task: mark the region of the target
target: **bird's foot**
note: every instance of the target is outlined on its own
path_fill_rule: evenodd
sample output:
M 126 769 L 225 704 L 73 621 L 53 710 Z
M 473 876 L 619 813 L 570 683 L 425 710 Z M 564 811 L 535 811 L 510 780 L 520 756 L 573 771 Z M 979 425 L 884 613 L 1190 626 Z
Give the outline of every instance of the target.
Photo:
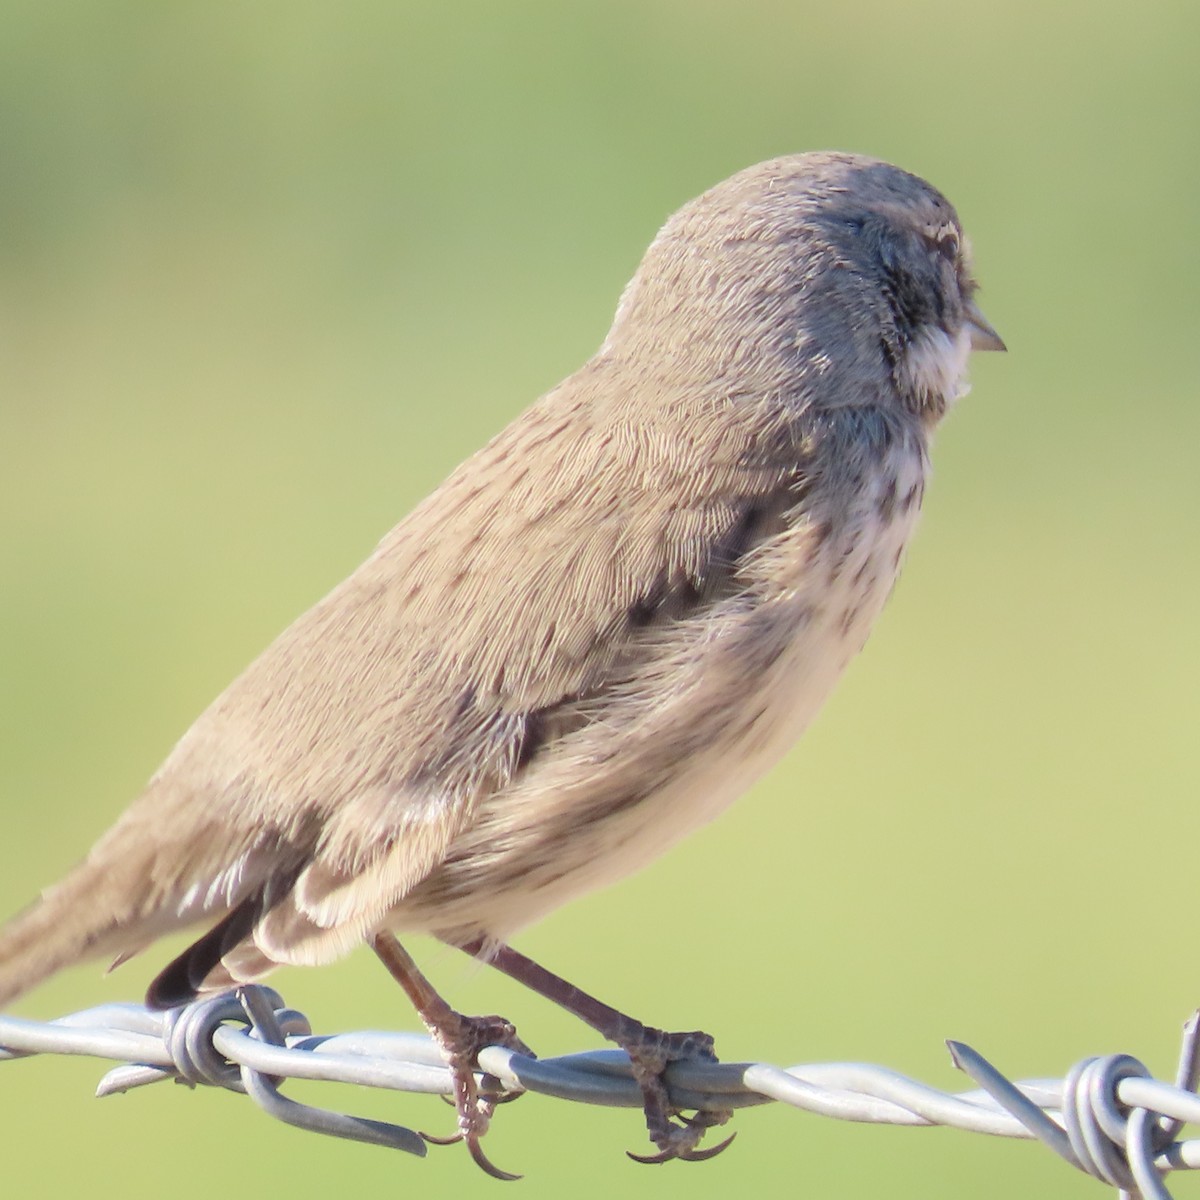
M 677 1159 L 687 1161 L 702 1161 L 713 1158 L 727 1148 L 736 1134 L 703 1151 L 697 1148 L 708 1128 L 725 1124 L 732 1115 L 731 1110 L 700 1110 L 688 1118 L 671 1103 L 664 1078 L 665 1071 L 671 1063 L 682 1061 L 717 1062 L 712 1038 L 703 1032 L 671 1033 L 645 1027 L 637 1038 L 620 1043 L 630 1058 L 635 1079 L 641 1089 L 647 1128 L 651 1139 L 659 1149 L 659 1154 L 642 1156 L 627 1152 L 636 1162 L 655 1164 Z
M 501 1170 L 490 1161 L 482 1149 L 481 1140 L 488 1128 L 496 1105 L 517 1098 L 522 1092 L 482 1087 L 477 1077 L 479 1053 L 488 1046 L 501 1046 L 529 1057 L 536 1057 L 525 1043 L 518 1037 L 514 1025 L 499 1016 L 467 1016 L 451 1011 L 430 1027 L 431 1035 L 446 1059 L 453 1081 L 453 1101 L 457 1114 L 457 1131 L 449 1137 L 440 1137 L 422 1133 L 422 1137 L 431 1144 L 442 1145 L 464 1142 L 477 1165 L 489 1175 L 502 1180 L 515 1180 L 522 1177 Z
M 650 1156 L 630 1155 L 639 1162 L 656 1163 L 677 1159 L 699 1161 L 714 1157 L 728 1147 L 732 1137 L 704 1151 L 697 1148 L 709 1128 L 726 1123 L 733 1114 L 728 1109 L 700 1110 L 688 1118 L 670 1100 L 664 1076 L 672 1063 L 683 1061 L 716 1062 L 712 1037 L 701 1032 L 672 1033 L 648 1027 L 588 994 L 507 945 L 480 939 L 455 943 L 468 954 L 485 958 L 492 966 L 570 1012 L 624 1050 L 630 1058 L 634 1078 L 642 1093 L 647 1130 L 660 1153 Z

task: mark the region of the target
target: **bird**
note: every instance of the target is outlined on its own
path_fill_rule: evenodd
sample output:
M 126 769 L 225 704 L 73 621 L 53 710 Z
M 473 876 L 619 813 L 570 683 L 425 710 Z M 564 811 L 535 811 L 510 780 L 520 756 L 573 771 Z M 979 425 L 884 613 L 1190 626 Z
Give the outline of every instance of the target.
M 509 945 L 515 933 L 572 898 L 639 870 L 742 794 L 800 737 L 865 639 L 894 586 L 922 504 L 935 428 L 965 391 L 970 351 L 1006 349 L 978 306 L 970 248 L 954 207 L 926 181 L 881 159 L 843 152 L 805 152 L 762 161 L 713 186 L 666 220 L 625 289 L 600 350 L 471 456 L 386 536 L 366 561 L 282 633 L 194 722 L 128 809 L 79 864 L 0 930 L 0 1006 L 81 959 L 129 960 L 167 933 L 197 925 L 205 931 L 150 982 L 146 1004 L 161 1009 L 262 977 L 279 964 L 326 965 L 366 942 L 404 989 L 445 1055 L 454 1079 L 456 1134 L 482 1168 L 505 1179 L 481 1148 L 496 1101 L 476 1084 L 477 1053 L 491 1043 L 529 1050 L 504 1018 L 463 1016 L 434 990 L 396 935 L 424 932 L 479 958 L 562 1005 L 628 1052 L 657 1161 L 708 1158 L 729 1144 L 699 1145 L 730 1113 L 675 1109 L 662 1075 L 672 1061 L 716 1059 L 710 1036 L 646 1026 L 556 976 Z

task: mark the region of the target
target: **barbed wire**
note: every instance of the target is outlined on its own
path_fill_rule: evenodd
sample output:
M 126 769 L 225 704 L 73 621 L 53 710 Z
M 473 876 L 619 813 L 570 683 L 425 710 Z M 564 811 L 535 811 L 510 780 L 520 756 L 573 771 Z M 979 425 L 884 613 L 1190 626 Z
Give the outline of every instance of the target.
M 1085 1059 L 1061 1079 L 1008 1080 L 978 1053 L 960 1042 L 947 1042 L 953 1062 L 979 1085 L 976 1090 L 949 1094 L 881 1066 L 851 1062 L 779 1067 L 763 1064 L 675 1063 L 666 1074 L 672 1103 L 682 1110 L 738 1108 L 775 1101 L 839 1120 L 902 1125 L 941 1125 L 995 1136 L 1038 1139 L 1073 1166 L 1119 1189 L 1123 1197 L 1171 1200 L 1162 1178 L 1172 1170 L 1200 1169 L 1200 1138 L 1180 1138 L 1185 1124 L 1200 1124 L 1200 1015 L 1185 1022 L 1175 1083 L 1157 1082 L 1136 1058 L 1122 1054 Z M 129 1004 L 108 1004 L 45 1023 L 0 1015 L 0 1061 L 40 1054 L 87 1055 L 121 1062 L 102 1077 L 95 1094 L 102 1097 L 171 1078 L 245 1093 L 269 1116 L 309 1131 L 376 1144 L 424 1157 L 427 1141 L 413 1129 L 300 1103 L 281 1095 L 280 1083 L 287 1078 L 347 1083 L 413 1093 L 452 1094 L 453 1082 L 438 1049 L 426 1035 L 377 1031 L 315 1036 L 305 1015 L 287 1007 L 273 988 L 247 986 L 164 1013 Z M 623 1051 L 603 1050 L 537 1060 L 500 1047 L 489 1047 L 479 1054 L 481 1089 L 506 1095 L 529 1091 L 572 1101 L 609 1106 L 641 1107 L 642 1095 Z

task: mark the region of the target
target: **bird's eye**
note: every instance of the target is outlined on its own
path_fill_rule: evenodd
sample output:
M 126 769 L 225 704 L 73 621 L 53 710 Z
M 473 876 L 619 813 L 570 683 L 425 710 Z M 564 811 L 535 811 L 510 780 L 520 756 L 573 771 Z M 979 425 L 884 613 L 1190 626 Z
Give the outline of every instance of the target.
M 934 249 L 952 263 L 957 262 L 960 251 L 960 241 L 958 231 L 953 225 L 948 224 L 931 231 L 928 235 L 930 243 Z

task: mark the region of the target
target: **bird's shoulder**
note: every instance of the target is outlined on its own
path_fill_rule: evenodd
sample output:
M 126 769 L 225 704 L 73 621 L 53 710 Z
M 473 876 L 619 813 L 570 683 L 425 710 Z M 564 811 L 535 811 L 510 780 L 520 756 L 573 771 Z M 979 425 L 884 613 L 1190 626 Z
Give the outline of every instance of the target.
M 585 381 L 552 394 L 526 413 L 460 468 L 384 540 L 374 557 L 351 579 L 326 615 L 367 604 L 384 616 L 380 627 L 433 648 L 442 666 L 507 707 L 537 707 L 602 686 L 613 665 L 650 625 L 673 620 L 710 602 L 730 584 L 747 552 L 778 530 L 804 493 L 806 453 L 793 423 L 765 402 L 724 397 L 641 398 L 640 404 L 598 400 Z

